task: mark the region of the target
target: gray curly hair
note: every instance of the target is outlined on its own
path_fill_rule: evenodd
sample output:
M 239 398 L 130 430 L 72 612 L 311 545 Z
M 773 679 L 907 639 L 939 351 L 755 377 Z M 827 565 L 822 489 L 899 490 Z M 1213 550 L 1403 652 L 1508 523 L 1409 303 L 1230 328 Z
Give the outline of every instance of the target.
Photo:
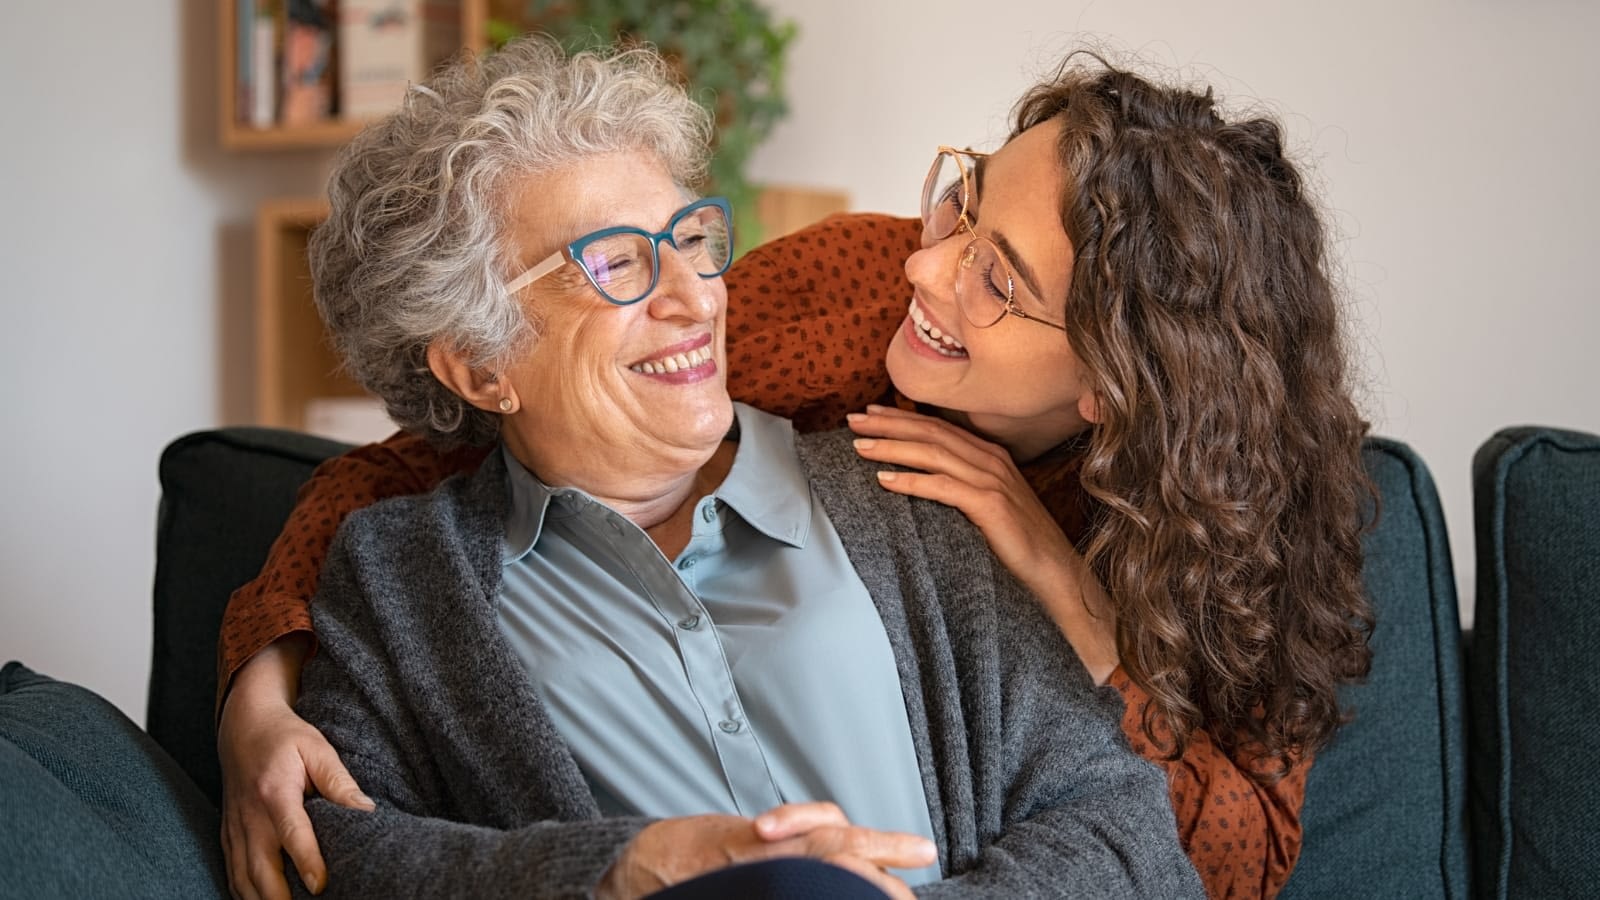
M 329 183 L 330 215 L 311 237 L 309 249 L 315 301 L 335 346 L 353 378 L 382 399 L 393 421 L 443 447 L 490 444 L 498 435 L 499 416 L 478 410 L 443 386 L 429 371 L 426 348 L 436 340 L 460 351 L 475 368 L 495 370 L 536 338 L 535 328 L 506 287 L 512 251 L 503 232 L 510 179 L 556 170 L 594 154 L 642 150 L 656 154 L 680 187 L 698 185 L 706 169 L 712 125 L 709 115 L 689 98 L 664 60 L 651 48 L 579 53 L 569 59 L 553 38 L 526 36 L 481 59 L 462 56 L 407 94 L 399 111 L 365 129 L 338 155 Z

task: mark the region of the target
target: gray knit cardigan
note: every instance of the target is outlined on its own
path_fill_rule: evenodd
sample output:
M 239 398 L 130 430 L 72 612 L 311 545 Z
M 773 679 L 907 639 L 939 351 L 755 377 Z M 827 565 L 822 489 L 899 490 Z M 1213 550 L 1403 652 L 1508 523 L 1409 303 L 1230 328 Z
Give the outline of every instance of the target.
M 321 649 L 305 669 L 299 712 L 326 735 L 378 810 L 365 814 L 315 798 L 307 804 L 330 871 L 327 896 L 584 897 L 647 818 L 601 818 L 585 780 L 496 622 L 506 496 L 504 464 L 492 453 L 476 474 L 452 479 L 430 494 L 389 500 L 349 516 L 334 542 L 312 610 Z M 1119 728 L 1120 701 L 1112 689 L 1096 689 L 1055 626 L 989 552 L 980 533 L 956 510 L 884 491 L 842 432 L 798 438 L 802 464 L 878 609 L 895 656 L 944 879 L 916 890 L 921 897 L 1203 897 L 1201 883 L 1180 847 L 1163 775 L 1130 752 Z

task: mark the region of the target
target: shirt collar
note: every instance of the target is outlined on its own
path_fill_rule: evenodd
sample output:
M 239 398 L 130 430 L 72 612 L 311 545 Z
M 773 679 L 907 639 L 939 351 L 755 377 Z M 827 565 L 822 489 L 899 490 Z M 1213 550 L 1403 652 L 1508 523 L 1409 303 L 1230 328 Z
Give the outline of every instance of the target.
M 811 525 L 812 505 L 809 483 L 801 467 L 794 445 L 794 430 L 789 420 L 769 414 L 737 402 L 734 407 L 740 444 L 727 477 L 714 493 L 715 497 L 725 503 L 754 528 L 771 538 L 798 548 L 805 546 Z
M 502 558 L 503 565 L 516 561 L 526 555 L 538 541 L 550 505 L 555 493 L 517 460 L 506 445 L 502 442 L 500 450 L 504 460 L 510 497 L 505 522 L 505 534 Z
M 739 441 L 734 460 L 726 478 L 713 494 L 763 535 L 794 547 L 805 547 L 811 525 L 812 507 L 809 485 L 794 448 L 794 432 L 790 421 L 736 402 L 734 408 L 736 420 L 729 436 Z M 521 559 L 538 543 L 546 517 L 552 514 L 551 506 L 560 498 L 572 497 L 572 503 L 594 502 L 586 492 L 573 488 L 552 489 L 522 465 L 502 442 L 501 449 L 506 468 L 510 499 L 506 516 L 502 565 Z

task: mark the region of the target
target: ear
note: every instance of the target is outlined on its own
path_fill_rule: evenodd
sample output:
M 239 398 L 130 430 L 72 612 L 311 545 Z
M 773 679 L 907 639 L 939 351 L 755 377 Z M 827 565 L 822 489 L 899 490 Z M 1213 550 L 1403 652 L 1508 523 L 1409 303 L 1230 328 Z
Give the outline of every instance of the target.
M 1102 423 L 1101 410 L 1101 398 L 1099 393 L 1091 389 L 1087 389 L 1080 394 L 1077 405 L 1080 416 L 1085 421 L 1091 424 L 1098 424 Z
M 520 407 L 520 400 L 509 380 L 471 366 L 459 349 L 436 340 L 430 343 L 427 350 L 427 359 L 430 371 L 448 389 L 478 409 L 494 413 L 511 413 Z

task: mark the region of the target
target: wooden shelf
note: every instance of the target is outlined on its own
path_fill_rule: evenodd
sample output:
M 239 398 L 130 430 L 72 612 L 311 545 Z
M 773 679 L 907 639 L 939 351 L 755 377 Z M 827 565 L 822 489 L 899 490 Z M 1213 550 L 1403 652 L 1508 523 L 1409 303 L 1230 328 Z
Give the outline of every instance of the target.
M 339 147 L 351 140 L 368 122 L 353 120 L 335 120 L 307 125 L 261 129 L 232 122 L 224 123 L 221 134 L 222 146 L 231 151 L 285 150 Z
M 339 359 L 328 343 L 313 300 L 306 248 L 310 232 L 327 216 L 327 203 L 318 199 L 281 199 L 264 202 L 257 214 L 256 355 L 256 422 L 263 425 L 305 430 L 307 405 L 316 398 L 364 396 L 363 389 L 341 372 Z M 786 234 L 849 207 L 847 194 L 836 191 L 774 186 L 763 189 L 757 205 L 763 233 L 768 240 Z
M 341 372 L 338 357 L 328 343 L 314 303 L 306 249 L 311 230 L 327 216 L 327 204 L 321 200 L 274 199 L 263 204 L 257 214 L 256 353 L 256 422 L 261 425 L 304 430 L 306 405 L 312 398 L 332 396 L 363 396 L 364 390 Z
M 220 85 L 219 136 L 222 146 L 229 151 L 263 151 L 336 148 L 351 140 L 368 122 L 360 119 L 339 119 L 302 125 L 259 128 L 242 123 L 237 106 L 236 74 L 237 70 L 237 0 L 217 0 L 219 8 L 219 81 Z M 506 15 L 504 0 L 460 0 L 460 10 L 464 48 L 475 53 L 483 51 L 487 44 L 487 24 L 491 13 Z

